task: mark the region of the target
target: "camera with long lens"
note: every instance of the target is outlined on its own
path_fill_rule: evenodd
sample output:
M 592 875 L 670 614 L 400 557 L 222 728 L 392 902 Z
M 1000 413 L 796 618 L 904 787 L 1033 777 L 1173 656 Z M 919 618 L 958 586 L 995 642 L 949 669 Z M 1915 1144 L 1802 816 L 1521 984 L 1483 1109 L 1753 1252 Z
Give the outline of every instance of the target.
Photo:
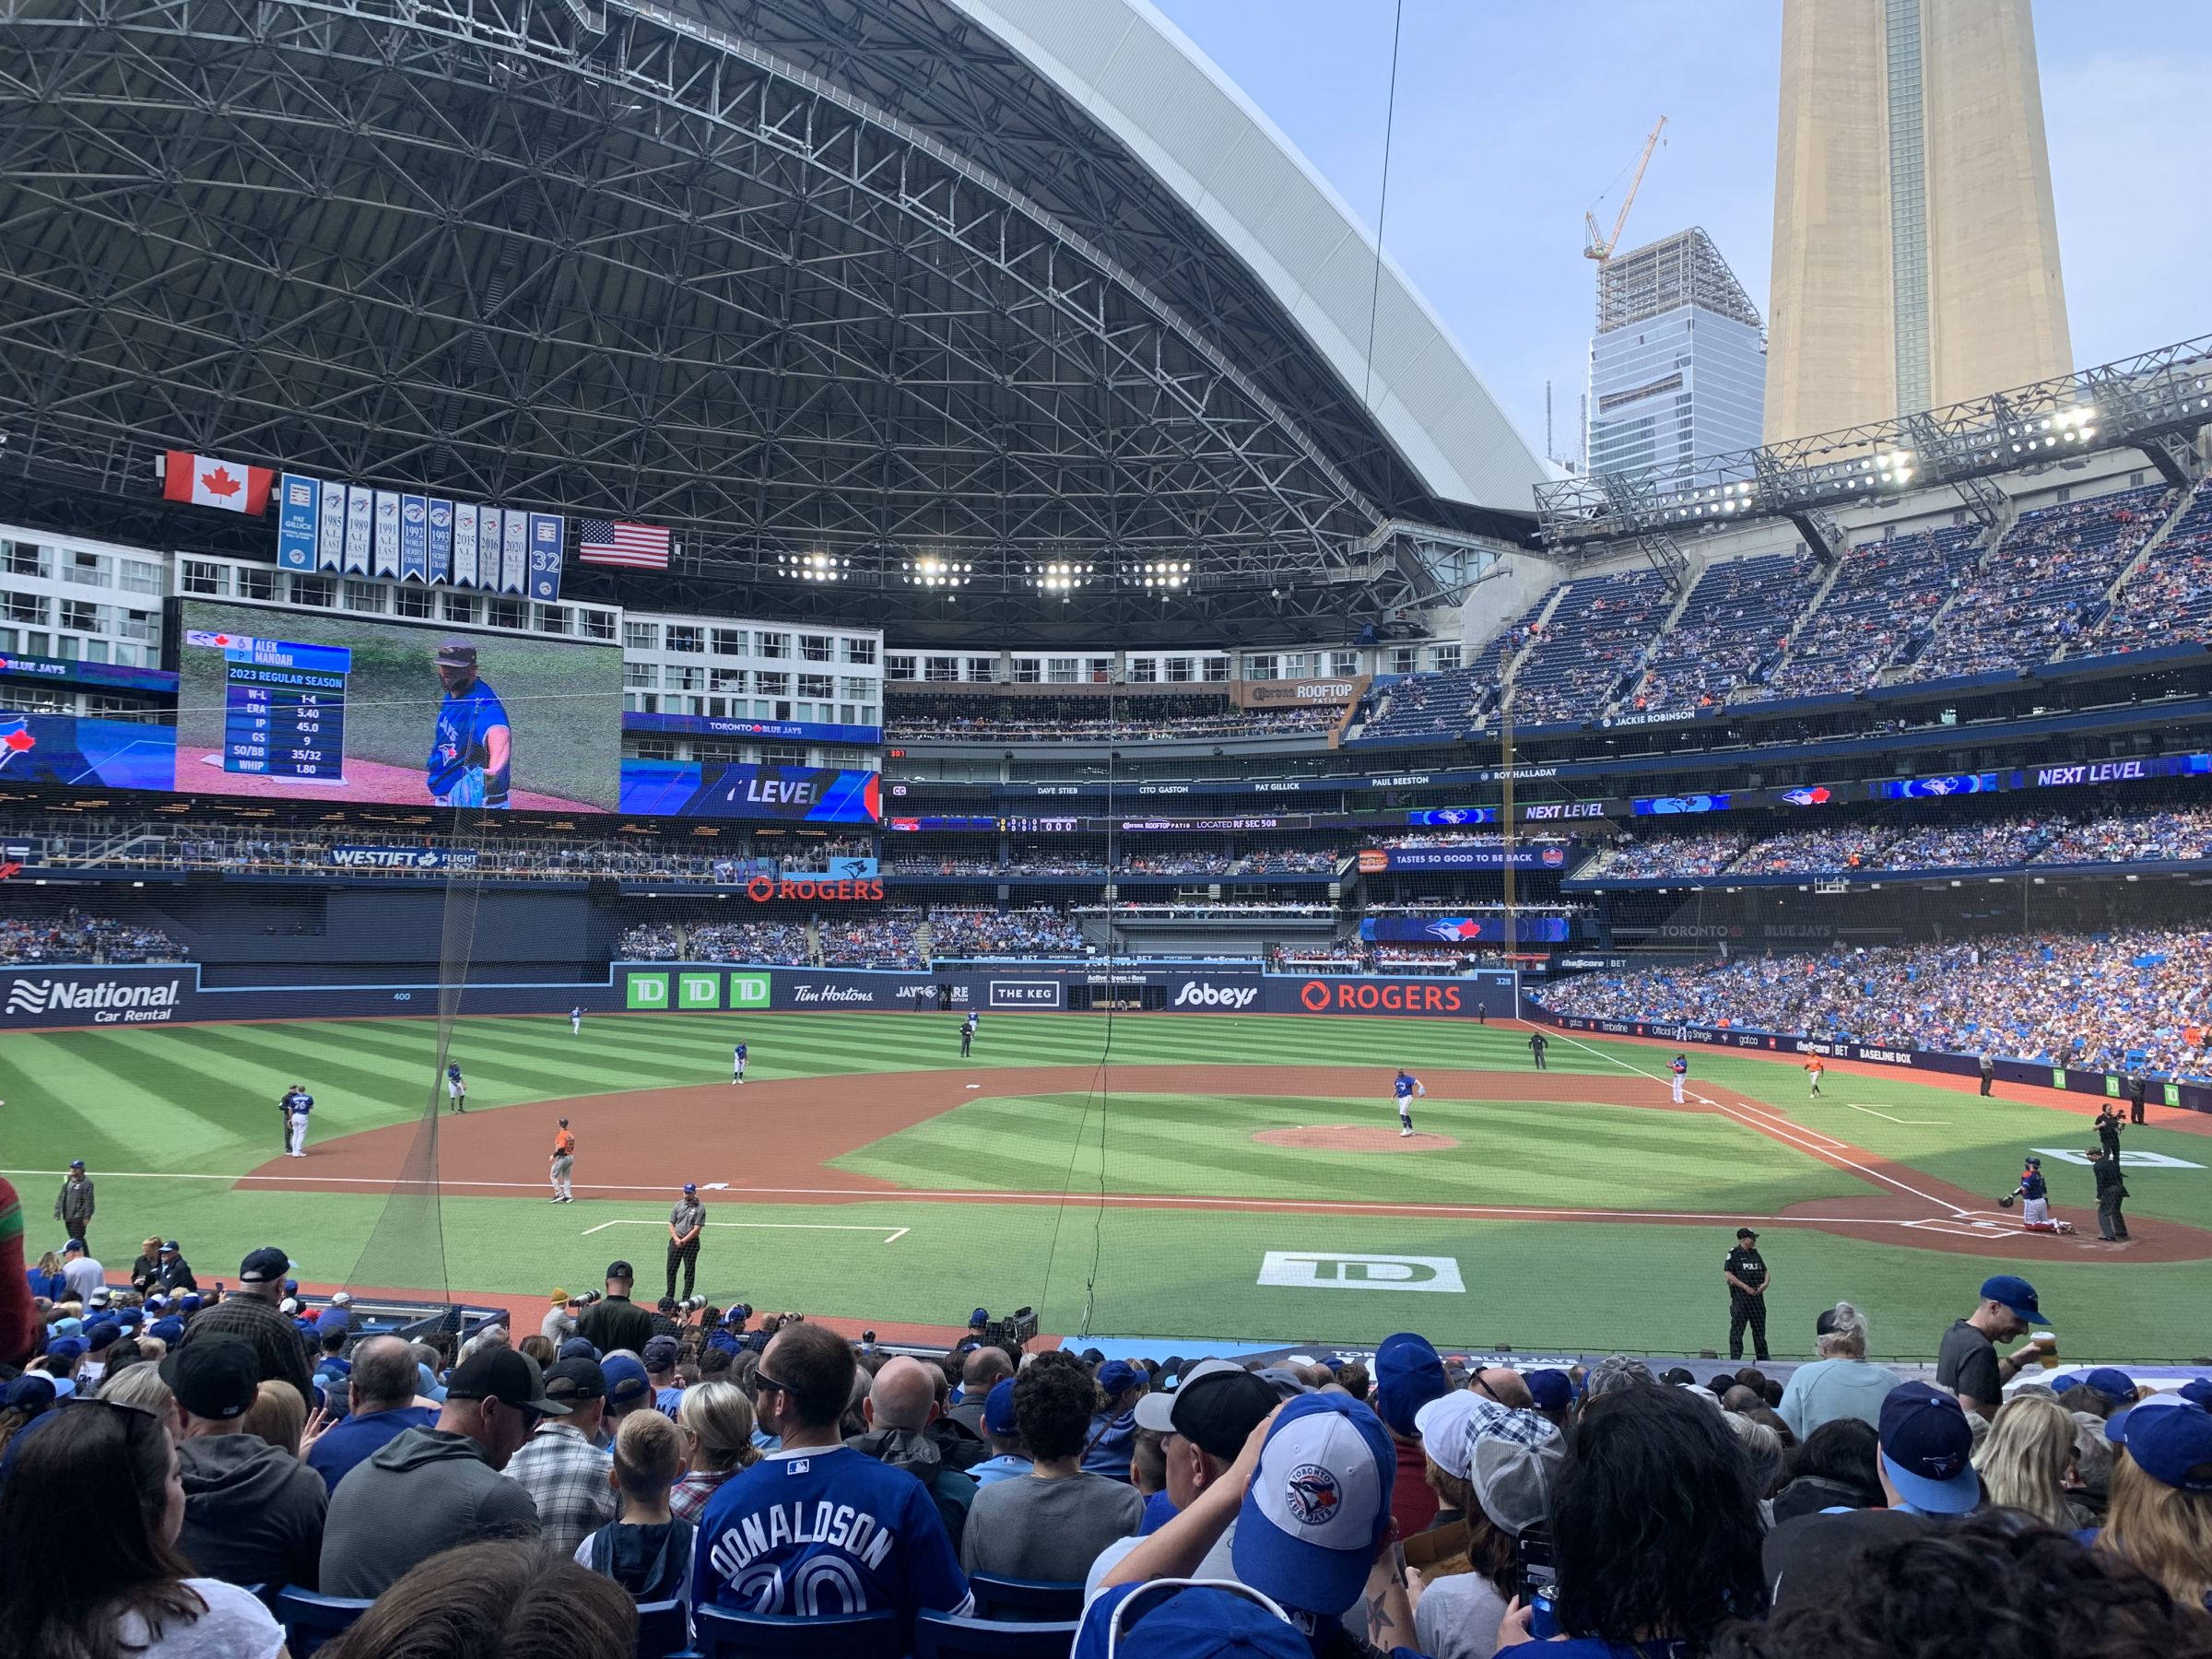
M 708 1300 L 705 1296 L 695 1295 L 683 1300 L 679 1305 L 682 1312 L 688 1313 L 700 1312 L 708 1305 Z
M 603 1299 L 603 1292 L 594 1289 L 582 1292 L 570 1299 L 571 1305 L 587 1306 L 593 1305 Z

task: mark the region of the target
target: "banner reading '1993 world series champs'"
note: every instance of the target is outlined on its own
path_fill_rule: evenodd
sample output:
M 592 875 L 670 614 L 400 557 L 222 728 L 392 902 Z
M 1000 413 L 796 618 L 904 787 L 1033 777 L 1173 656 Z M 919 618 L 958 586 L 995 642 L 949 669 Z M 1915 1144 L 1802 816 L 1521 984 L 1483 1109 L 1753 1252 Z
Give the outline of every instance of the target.
M 543 603 L 559 600 L 567 524 L 560 515 L 456 502 L 441 498 L 383 492 L 285 473 L 278 491 L 278 565 L 290 571 L 368 571 L 373 545 L 375 573 L 398 579 L 522 594 Z M 391 510 L 379 514 L 372 541 L 364 507 L 371 498 Z M 348 511 L 349 494 L 362 505 Z

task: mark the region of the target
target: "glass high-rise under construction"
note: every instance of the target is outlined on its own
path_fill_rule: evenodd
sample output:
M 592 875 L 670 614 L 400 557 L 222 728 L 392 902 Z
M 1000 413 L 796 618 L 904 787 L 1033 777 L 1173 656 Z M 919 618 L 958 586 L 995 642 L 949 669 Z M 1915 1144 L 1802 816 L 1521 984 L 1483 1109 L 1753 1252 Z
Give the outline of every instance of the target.
M 1597 329 L 1591 345 L 1588 467 L 1594 473 L 1662 465 L 1755 447 L 1760 442 L 1765 370 L 1759 313 L 1703 229 L 1692 229 L 1605 260 L 1599 272 Z

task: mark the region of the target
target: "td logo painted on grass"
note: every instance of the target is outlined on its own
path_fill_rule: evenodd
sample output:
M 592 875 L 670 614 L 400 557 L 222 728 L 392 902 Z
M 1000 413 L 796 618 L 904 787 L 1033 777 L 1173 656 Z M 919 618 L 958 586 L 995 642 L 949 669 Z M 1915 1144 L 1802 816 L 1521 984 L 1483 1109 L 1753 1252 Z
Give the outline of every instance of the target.
M 1265 1255 L 1256 1283 L 1265 1288 L 1336 1288 L 1372 1290 L 1464 1293 L 1465 1288 L 1457 1259 L 1389 1254 L 1268 1251 Z

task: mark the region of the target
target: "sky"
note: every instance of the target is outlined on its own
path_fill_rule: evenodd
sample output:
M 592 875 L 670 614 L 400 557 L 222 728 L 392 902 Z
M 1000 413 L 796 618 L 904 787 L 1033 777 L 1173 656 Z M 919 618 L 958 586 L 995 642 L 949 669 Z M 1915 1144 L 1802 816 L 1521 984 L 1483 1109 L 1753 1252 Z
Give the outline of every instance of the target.
M 1632 208 L 1622 243 L 1630 248 L 1695 224 L 1706 229 L 1763 313 L 1769 294 L 1780 42 L 1777 0 L 1405 0 L 1384 245 L 1440 314 L 1533 448 L 1544 449 L 1546 382 L 1553 383 L 1553 453 L 1572 459 L 1594 301 L 1594 265 L 1582 256 L 1585 209 L 1609 229 L 1646 135 L 1662 113 L 1668 126 Z M 2110 361 L 2211 331 L 2212 126 L 2202 116 L 2212 76 L 2212 0 L 2041 0 L 2034 13 L 2071 335 L 2077 367 Z M 1163 14 L 1229 75 L 1371 227 L 1378 218 L 1395 0 L 1154 0 Z

